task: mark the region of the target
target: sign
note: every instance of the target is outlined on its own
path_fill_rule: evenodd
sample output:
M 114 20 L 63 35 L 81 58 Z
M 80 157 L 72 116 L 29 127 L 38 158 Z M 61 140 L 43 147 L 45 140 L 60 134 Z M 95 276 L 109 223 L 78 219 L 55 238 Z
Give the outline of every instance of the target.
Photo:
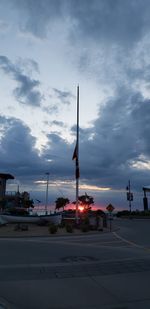
M 106 208 L 110 213 L 116 208 L 111 204 L 109 204 Z

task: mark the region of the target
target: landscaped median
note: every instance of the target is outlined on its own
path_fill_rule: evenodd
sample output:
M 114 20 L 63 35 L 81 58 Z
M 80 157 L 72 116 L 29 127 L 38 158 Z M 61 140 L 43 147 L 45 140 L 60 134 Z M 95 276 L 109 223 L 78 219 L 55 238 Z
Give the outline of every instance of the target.
M 31 223 L 27 224 L 20 224 L 10 223 L 0 227 L 0 237 L 45 237 L 51 237 L 55 236 L 72 235 L 88 234 L 101 233 L 108 230 L 105 228 L 97 230 L 91 230 L 85 225 L 82 226 L 78 228 L 71 226 L 73 225 L 67 224 L 64 226 L 55 226 L 51 224 L 40 226 Z
M 93 215 L 85 213 L 76 220 L 75 216 L 66 215 L 66 214 L 62 217 L 62 221 L 59 225 L 45 220 L 41 220 L 37 223 L 7 223 L 3 222 L 0 226 L 0 237 L 34 237 L 38 236 L 40 237 L 44 236 L 46 237 L 68 235 L 74 235 L 85 234 L 102 233 L 103 231 L 107 231 L 107 221 L 106 216 L 102 213 L 101 217 L 98 212 Z

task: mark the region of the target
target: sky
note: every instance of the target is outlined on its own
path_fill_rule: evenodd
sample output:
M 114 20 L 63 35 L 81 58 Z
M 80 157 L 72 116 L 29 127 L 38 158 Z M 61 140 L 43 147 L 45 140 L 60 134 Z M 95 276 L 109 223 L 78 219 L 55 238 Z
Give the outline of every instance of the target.
M 149 141 L 150 123 L 150 18 L 150 0 L 144 0 L 39 0 L 0 0 L 0 168 L 0 172 L 13 174 L 16 180 L 8 182 L 7 190 L 14 191 L 19 186 L 21 191 L 29 191 L 34 201 L 38 199 L 45 204 L 45 196 L 47 173 L 49 173 L 49 204 L 53 205 L 57 197 L 63 196 L 68 197 L 71 201 L 75 201 L 75 167 L 72 158 L 76 140 L 76 94 L 78 83 L 80 88 L 80 194 L 86 193 L 93 196 L 97 207 L 105 207 L 111 202 L 116 209 L 128 208 L 128 203 L 126 199 L 126 187 L 130 178 L 131 184 L 131 189 L 134 195 L 133 209 L 143 209 L 143 186 L 150 186 L 150 145 Z

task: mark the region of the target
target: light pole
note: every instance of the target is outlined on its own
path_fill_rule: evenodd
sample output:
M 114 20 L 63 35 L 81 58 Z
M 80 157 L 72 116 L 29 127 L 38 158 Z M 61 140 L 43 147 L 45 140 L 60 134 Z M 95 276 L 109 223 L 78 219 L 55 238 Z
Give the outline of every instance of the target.
M 48 192 L 49 178 L 49 172 L 47 172 L 46 175 L 47 175 L 46 188 L 46 196 L 45 209 L 45 213 L 47 216 L 47 212 L 48 200 Z
M 131 192 L 131 188 L 130 179 L 128 182 L 128 186 L 126 187 L 127 193 L 127 199 L 129 202 L 129 207 L 130 217 L 131 215 L 131 201 L 133 201 L 133 193 Z

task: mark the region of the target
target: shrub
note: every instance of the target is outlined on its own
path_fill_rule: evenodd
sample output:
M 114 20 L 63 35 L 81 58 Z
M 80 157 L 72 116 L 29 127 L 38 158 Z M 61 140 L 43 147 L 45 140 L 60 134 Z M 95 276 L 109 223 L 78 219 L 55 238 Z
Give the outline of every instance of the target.
M 83 224 L 88 226 L 90 224 L 89 217 L 87 216 L 83 218 L 82 221 Z
M 55 234 L 57 232 L 58 228 L 58 226 L 53 224 L 50 224 L 49 227 L 49 231 L 51 234 Z
M 103 228 L 99 228 L 98 231 L 103 231 Z
M 70 224 L 66 224 L 65 229 L 66 227 L 66 231 L 69 233 L 72 233 L 73 231 L 73 226 Z
M 88 232 L 90 228 L 89 225 L 85 224 L 82 224 L 81 227 L 81 231 L 84 232 Z
M 64 221 L 63 221 L 57 226 L 60 228 L 65 228 L 65 224 L 66 225 Z
M 46 220 L 42 218 L 40 218 L 40 219 L 37 223 L 38 226 L 44 226 L 48 225 L 48 224 L 47 220 Z

